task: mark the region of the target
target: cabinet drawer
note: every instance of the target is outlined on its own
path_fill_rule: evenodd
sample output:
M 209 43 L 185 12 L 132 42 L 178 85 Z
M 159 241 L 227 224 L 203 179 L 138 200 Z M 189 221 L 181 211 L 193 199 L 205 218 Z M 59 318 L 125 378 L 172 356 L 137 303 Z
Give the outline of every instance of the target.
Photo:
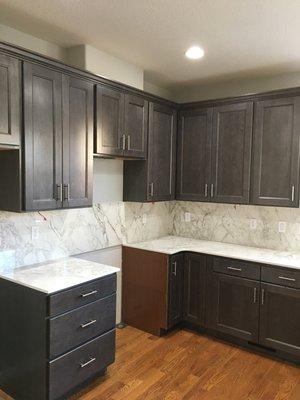
M 259 280 L 260 278 L 260 266 L 254 263 L 245 261 L 217 257 L 213 257 L 213 271 L 230 275 L 234 276 L 238 276 L 250 279 Z
M 293 270 L 289 269 L 280 268 L 266 267 L 262 267 L 262 281 L 270 283 L 278 284 L 278 285 L 297 288 L 300 288 L 300 271 Z
M 115 329 L 101 336 L 70 352 L 59 358 L 54 360 L 48 364 L 49 370 L 49 400 L 55 400 L 61 398 L 66 398 L 65 395 L 86 381 L 95 376 L 105 369 L 110 364 L 114 362 L 115 354 Z
M 112 274 L 112 275 L 93 281 L 53 295 L 49 297 L 49 315 L 51 316 L 60 314 L 81 306 L 85 305 L 94 301 L 112 294 L 116 291 L 116 274 Z
M 112 295 L 54 318 L 49 320 L 49 333 L 50 337 L 49 344 L 49 357 L 52 359 L 105 332 L 114 328 L 115 326 L 116 300 L 116 294 Z

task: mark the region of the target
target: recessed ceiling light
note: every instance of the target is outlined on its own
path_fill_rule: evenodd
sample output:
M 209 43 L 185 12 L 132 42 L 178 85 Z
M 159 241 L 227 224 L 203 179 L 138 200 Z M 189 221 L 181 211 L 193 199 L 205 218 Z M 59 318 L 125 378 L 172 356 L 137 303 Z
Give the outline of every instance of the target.
M 194 60 L 202 58 L 204 55 L 204 50 L 198 46 L 192 46 L 185 52 L 185 56 L 190 59 L 192 59 Z

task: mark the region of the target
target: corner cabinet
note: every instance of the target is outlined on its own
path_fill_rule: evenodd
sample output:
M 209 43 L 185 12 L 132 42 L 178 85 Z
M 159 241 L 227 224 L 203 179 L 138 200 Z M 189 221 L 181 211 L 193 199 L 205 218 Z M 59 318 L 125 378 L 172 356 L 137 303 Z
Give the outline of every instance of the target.
M 299 149 L 300 127 L 300 97 L 294 97 L 290 98 L 280 98 L 255 102 L 254 127 L 253 160 L 252 169 L 252 204 L 294 207 L 298 207 L 299 203 L 299 162 L 300 156 Z
M 136 201 L 140 202 L 153 201 L 163 201 L 172 200 L 175 195 L 175 169 L 176 147 L 176 130 L 177 126 L 176 121 L 177 114 L 174 108 L 158 103 L 150 103 L 149 110 L 149 127 L 148 150 L 148 157 L 146 161 L 124 161 L 124 191 L 123 193 L 124 201 Z
M 125 93 L 109 87 L 98 85 L 96 97 L 96 118 L 95 141 L 94 149 L 95 153 L 103 156 L 136 158 L 137 159 L 145 159 L 147 155 L 148 112 L 148 101 L 142 97 Z
M 92 205 L 93 124 L 93 84 L 70 76 L 63 75 L 52 70 L 25 62 L 24 67 L 24 161 L 25 183 L 25 210 L 34 210 L 84 206 Z

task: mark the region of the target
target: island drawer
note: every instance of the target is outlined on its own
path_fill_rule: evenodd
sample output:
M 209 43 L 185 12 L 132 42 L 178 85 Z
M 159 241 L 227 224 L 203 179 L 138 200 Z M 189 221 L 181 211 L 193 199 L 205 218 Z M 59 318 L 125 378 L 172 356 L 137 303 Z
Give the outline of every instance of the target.
M 61 315 L 50 319 L 49 322 L 49 358 L 52 359 L 80 345 L 101 334 L 114 328 L 115 326 L 116 300 L 116 295 L 114 294 L 84 306 Z
M 54 294 L 49 297 L 49 315 L 52 316 L 60 314 L 76 308 L 85 305 L 94 301 L 105 297 L 116 292 L 116 274 L 112 274 L 103 278 L 98 279 L 88 283 Z
M 255 263 L 227 258 L 217 257 L 213 257 L 213 271 L 230 275 L 242 277 L 255 280 L 260 280 L 260 266 Z
M 300 288 L 300 271 L 298 270 L 294 270 L 286 268 L 262 267 L 262 281 L 279 285 L 284 286 L 286 286 L 296 288 Z
M 114 362 L 115 356 L 115 330 L 112 330 L 76 349 L 52 361 L 48 364 L 49 374 L 49 400 L 54 400 L 62 398 L 66 398 L 66 394 L 103 371 L 105 370 L 107 366 Z

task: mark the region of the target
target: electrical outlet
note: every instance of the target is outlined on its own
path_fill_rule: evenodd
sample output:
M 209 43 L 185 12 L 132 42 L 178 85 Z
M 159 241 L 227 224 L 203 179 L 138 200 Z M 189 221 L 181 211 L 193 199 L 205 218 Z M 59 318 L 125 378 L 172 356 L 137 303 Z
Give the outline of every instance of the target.
M 191 216 L 190 212 L 185 212 L 184 216 L 185 220 L 185 222 L 190 222 L 191 220 Z
M 257 228 L 257 220 L 255 219 L 250 219 L 250 229 L 252 230 L 256 230 Z
M 143 214 L 142 217 L 142 223 L 145 224 L 147 223 L 147 214 Z
M 278 232 L 281 233 L 285 233 L 286 231 L 286 223 L 285 221 L 282 221 L 278 222 Z
M 39 238 L 39 227 L 37 226 L 33 226 L 31 230 L 32 241 L 33 240 L 38 240 Z

